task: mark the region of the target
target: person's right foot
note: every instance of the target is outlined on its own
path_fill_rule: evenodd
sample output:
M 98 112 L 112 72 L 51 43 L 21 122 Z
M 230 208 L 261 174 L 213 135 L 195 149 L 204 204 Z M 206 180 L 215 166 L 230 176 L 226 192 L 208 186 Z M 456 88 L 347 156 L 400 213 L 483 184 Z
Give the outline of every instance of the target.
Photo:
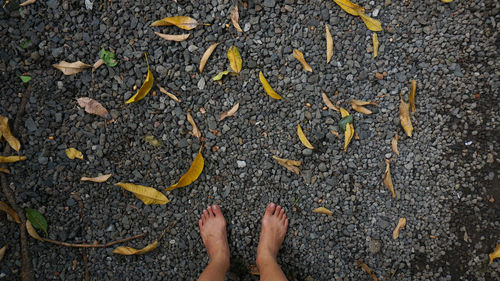
M 270 258 L 275 260 L 278 254 L 279 249 L 284 239 L 287 230 L 288 224 L 288 218 L 287 218 L 284 210 L 281 206 L 277 206 L 273 203 L 269 203 L 266 208 L 265 214 L 262 219 L 262 228 L 258 247 L 257 252 L 257 263 L 263 262 L 267 259 Z

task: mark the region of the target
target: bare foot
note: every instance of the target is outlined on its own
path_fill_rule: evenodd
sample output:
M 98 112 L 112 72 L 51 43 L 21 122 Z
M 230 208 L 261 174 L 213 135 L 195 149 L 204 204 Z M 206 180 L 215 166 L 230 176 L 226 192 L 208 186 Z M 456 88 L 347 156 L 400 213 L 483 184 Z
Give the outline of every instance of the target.
M 226 221 L 218 205 L 213 205 L 204 210 L 201 218 L 199 222 L 200 231 L 203 242 L 206 248 L 211 262 L 222 263 L 228 270 L 230 265 L 230 255 L 227 237 L 226 225 Z
M 276 260 L 277 255 L 280 247 L 284 239 L 287 230 L 288 224 L 288 218 L 287 218 L 284 210 L 281 206 L 277 206 L 273 203 L 269 203 L 266 208 L 265 213 L 262 219 L 262 228 L 261 232 L 260 239 L 257 251 L 257 264 L 266 260 L 270 258 Z

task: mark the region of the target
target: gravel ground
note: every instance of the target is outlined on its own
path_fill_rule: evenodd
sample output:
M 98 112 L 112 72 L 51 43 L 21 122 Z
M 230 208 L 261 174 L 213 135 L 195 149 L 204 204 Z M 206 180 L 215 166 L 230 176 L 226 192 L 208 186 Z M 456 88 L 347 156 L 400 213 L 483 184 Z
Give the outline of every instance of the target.
M 27 161 L 11 166 L 9 179 L 21 206 L 39 209 L 49 221 L 49 238 L 71 242 L 106 242 L 148 231 L 146 237 L 125 244 L 139 249 L 152 241 L 167 228 L 158 250 L 141 256 L 118 256 L 111 253 L 112 248 L 88 250 L 91 280 L 194 280 L 208 261 L 196 224 L 203 208 L 212 203 L 220 204 L 227 219 L 232 261 L 227 280 L 257 280 L 246 269 L 254 263 L 261 216 L 268 201 L 275 201 L 285 207 L 291 223 L 279 259 L 290 280 L 369 280 L 368 275 L 355 265 L 356 258 L 366 263 L 381 280 L 499 280 L 500 261 L 488 266 L 488 255 L 500 241 L 499 129 L 500 5 L 497 1 L 456 1 L 448 5 L 436 0 L 414 1 L 357 1 L 383 23 L 384 31 L 378 33 L 381 44 L 378 58 L 371 59 L 372 34 L 359 18 L 346 14 L 331 0 L 242 1 L 239 20 L 245 34 L 238 34 L 230 24 L 229 13 L 233 3 L 229 0 L 181 1 L 94 1 L 93 10 L 86 9 L 84 1 L 40 1 L 21 9 L 0 9 L 0 114 L 14 118 L 24 87 L 18 76 L 28 72 L 34 86 L 20 138 Z M 187 169 L 202 143 L 188 133 L 192 129 L 185 117 L 189 109 L 206 139 L 205 169 L 195 184 L 166 193 L 171 203 L 148 206 L 111 183 L 122 181 L 160 188 L 174 184 Z M 81 251 L 30 240 L 37 280 L 83 280 L 84 270 Z M 329 133 L 341 118 L 337 112 L 323 109 L 322 90 L 338 101 L 352 98 L 380 101 L 372 116 L 354 113 L 354 125 L 360 139 L 352 141 L 347 152 L 343 152 L 343 139 Z M 0 213 L 0 244 L 11 247 L 0 265 L 0 280 L 17 280 L 21 263 L 17 226 Z M 174 15 L 187 15 L 207 24 L 190 31 L 191 37 L 183 42 L 167 42 L 154 35 L 154 31 L 183 34 L 177 27 L 150 28 L 151 21 Z M 102 66 L 97 70 L 66 77 L 50 66 L 62 60 L 95 63 L 102 47 L 114 50 L 119 64 L 113 68 Z M 417 79 L 417 112 L 413 117 L 414 137 L 404 137 L 398 118 L 399 92 L 407 93 L 410 79 Z M 147 52 L 156 83 L 176 94 L 183 102 L 178 104 L 156 90 L 137 104 L 123 104 L 143 82 L 147 70 L 143 54 Z M 239 48 L 244 62 L 240 77 L 225 77 L 221 86 L 209 78 L 229 67 L 225 53 L 232 44 Z M 92 97 L 108 108 L 117 122 L 110 124 L 78 107 L 75 97 Z M 303 161 L 301 176 L 290 173 L 272 160 L 272 155 Z M 384 158 L 390 158 L 397 199 L 383 186 Z M 264 92 L 257 76 L 260 69 L 284 100 L 271 100 Z M 324 24 L 331 28 L 335 46 L 332 62 L 326 66 Z M 79 182 L 81 175 L 94 176 L 102 172 L 115 174 L 107 185 Z M 198 63 L 205 49 L 214 42 L 220 42 L 201 75 L 198 71 Z M 291 54 L 294 47 L 302 51 L 314 72 L 305 72 Z M 299 122 L 316 149 L 304 149 L 295 132 Z M 63 151 L 70 146 L 82 150 L 85 160 L 68 160 Z M 239 101 L 241 106 L 235 116 L 218 123 L 218 116 Z M 400 216 L 408 220 L 397 241 L 391 235 Z M 393 154 L 390 141 L 396 131 L 402 137 L 399 143 L 400 157 Z M 165 143 L 163 147 L 152 147 L 141 139 L 150 134 Z M 70 195 L 76 191 L 84 200 L 83 220 L 77 203 Z M 334 216 L 311 213 L 319 205 L 332 209 Z M 375 79 L 375 72 L 387 72 L 385 79 Z

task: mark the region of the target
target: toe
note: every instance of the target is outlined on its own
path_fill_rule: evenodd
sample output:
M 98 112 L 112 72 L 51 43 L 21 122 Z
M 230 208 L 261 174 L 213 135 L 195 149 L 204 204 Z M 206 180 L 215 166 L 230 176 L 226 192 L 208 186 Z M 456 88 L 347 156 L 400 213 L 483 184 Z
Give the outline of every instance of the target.
M 285 212 L 283 208 L 280 210 L 279 217 L 280 219 L 284 219 L 285 217 Z
M 270 216 L 273 214 L 276 207 L 276 205 L 272 202 L 271 202 L 267 205 L 265 215 Z
M 279 204 L 276 208 L 275 213 L 274 211 L 274 215 L 279 217 L 280 212 L 282 208 Z
M 289 223 L 289 221 L 287 217 L 285 220 L 285 225 L 284 223 L 285 227 L 286 228 L 287 228 Z
M 213 212 L 216 217 L 220 217 L 224 216 L 222 214 L 222 212 L 219 206 L 217 205 L 213 205 L 211 209 L 212 209 Z
M 207 210 L 208 212 L 210 217 L 215 217 L 215 215 L 214 214 L 211 206 L 209 206 L 208 208 L 207 206 Z
M 203 227 L 203 222 L 201 218 L 198 222 L 198 224 L 201 231 L 202 225 Z
M 208 211 L 206 210 L 207 209 L 203 210 L 202 219 L 204 223 L 207 219 L 208 219 L 209 215 Z

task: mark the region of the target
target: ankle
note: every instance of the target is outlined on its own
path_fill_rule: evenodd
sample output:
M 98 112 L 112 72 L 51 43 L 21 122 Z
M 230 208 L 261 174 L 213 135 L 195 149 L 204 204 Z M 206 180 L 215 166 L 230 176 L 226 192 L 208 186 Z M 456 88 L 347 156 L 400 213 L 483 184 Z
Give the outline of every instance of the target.
M 228 255 L 224 254 L 219 254 L 217 255 L 213 255 L 215 256 L 211 257 L 209 263 L 221 268 L 223 268 L 226 272 L 229 270 L 230 264 L 230 259 Z
M 271 254 L 271 253 L 263 251 L 261 251 L 257 253 L 256 262 L 257 267 L 260 268 L 270 263 L 276 263 L 276 257 Z

